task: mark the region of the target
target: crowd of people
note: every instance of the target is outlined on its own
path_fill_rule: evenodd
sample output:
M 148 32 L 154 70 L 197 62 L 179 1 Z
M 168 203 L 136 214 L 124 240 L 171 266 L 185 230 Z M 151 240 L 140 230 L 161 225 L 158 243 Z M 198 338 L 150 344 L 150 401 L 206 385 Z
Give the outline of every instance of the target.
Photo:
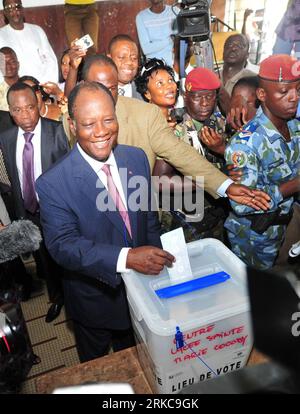
M 98 54 L 98 23 L 95 1 L 67 1 L 65 7 L 66 30 L 68 47 L 64 52 L 59 64 L 46 35 L 40 27 L 24 22 L 24 9 L 21 0 L 3 0 L 4 15 L 7 23 L 0 31 L 0 51 L 3 63 L 3 80 L 0 86 L 0 171 L 1 209 L 5 208 L 0 230 L 14 220 L 29 219 L 40 228 L 43 238 L 40 249 L 33 253 L 38 276 L 46 281 L 51 306 L 46 316 L 46 322 L 51 322 L 58 316 L 63 305 L 73 322 L 79 358 L 83 362 L 105 355 L 111 345 L 115 351 L 133 345 L 134 341 L 124 286 L 120 273 L 133 269 L 146 275 L 158 275 L 164 266 L 171 267 L 177 259 L 161 247 L 160 234 L 182 226 L 187 242 L 209 237 L 220 239 L 247 265 L 262 270 L 288 265 L 288 250 L 300 237 L 299 217 L 300 165 L 300 122 L 296 115 L 300 96 L 300 62 L 287 54 L 274 54 L 255 67 L 249 64 L 249 40 L 243 33 L 229 36 L 224 46 L 223 69 L 219 75 L 208 69 L 190 66 L 191 46 L 187 48 L 183 89 L 178 86 L 178 38 L 174 24 L 175 14 L 162 0 L 150 0 L 150 7 L 137 14 L 136 21 L 139 45 L 126 33 L 120 33 L 110 40 L 107 54 Z M 194 194 L 197 189 L 197 177 L 203 177 L 205 194 L 202 214 L 175 205 L 175 194 Z M 160 194 L 158 211 L 153 211 L 150 194 L 151 176 L 169 179 L 171 193 L 169 209 L 163 206 L 163 187 L 159 184 L 155 190 Z M 13 264 L 19 275 L 17 282 L 22 287 L 22 300 L 28 300 L 34 288 L 33 280 L 27 273 L 21 259 Z M 140 188 L 139 197 L 142 202 L 137 210 L 131 203 L 133 177 L 143 178 L 145 185 Z M 94 43 L 93 48 L 85 49 L 75 42 L 84 33 L 90 33 Z M 125 179 L 121 172 L 124 168 L 127 172 Z

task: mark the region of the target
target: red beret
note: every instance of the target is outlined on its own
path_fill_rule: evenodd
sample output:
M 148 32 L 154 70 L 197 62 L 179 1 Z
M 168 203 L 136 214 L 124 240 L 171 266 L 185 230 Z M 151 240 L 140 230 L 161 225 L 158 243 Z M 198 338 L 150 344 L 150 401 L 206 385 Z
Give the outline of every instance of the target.
M 220 80 L 217 75 L 210 70 L 206 68 L 199 67 L 194 69 L 187 75 L 185 83 L 185 87 L 187 91 L 211 90 L 215 90 L 220 88 L 221 84 Z
M 300 61 L 297 61 L 297 59 L 285 54 L 277 54 L 279 55 L 274 55 L 267 58 L 260 63 L 259 77 L 262 79 L 278 82 L 292 82 L 300 80 Z

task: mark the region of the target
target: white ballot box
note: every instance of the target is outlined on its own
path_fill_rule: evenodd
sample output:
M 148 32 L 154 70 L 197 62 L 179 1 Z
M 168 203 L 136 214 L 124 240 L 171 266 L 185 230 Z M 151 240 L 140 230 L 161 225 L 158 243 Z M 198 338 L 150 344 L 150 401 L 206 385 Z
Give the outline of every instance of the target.
M 189 385 L 237 370 L 245 365 L 253 345 L 248 295 L 246 281 L 246 266 L 229 249 L 216 239 L 203 239 L 187 245 L 193 277 L 171 282 L 166 269 L 158 276 L 149 276 L 133 271 L 122 275 L 125 283 L 132 321 L 137 341 L 138 356 L 150 385 L 154 393 L 177 393 Z

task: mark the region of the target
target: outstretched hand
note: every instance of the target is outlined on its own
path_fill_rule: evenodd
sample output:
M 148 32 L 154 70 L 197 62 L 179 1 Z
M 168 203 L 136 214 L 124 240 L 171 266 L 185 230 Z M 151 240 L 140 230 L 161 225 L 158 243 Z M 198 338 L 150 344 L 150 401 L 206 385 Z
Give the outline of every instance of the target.
M 163 269 L 165 265 L 168 267 L 172 267 L 172 265 L 175 261 L 175 257 L 169 253 L 159 248 L 151 246 L 141 246 L 141 247 L 130 249 L 128 253 L 127 258 L 126 266 L 128 269 L 132 269 L 144 274 L 153 275 L 158 275 Z
M 252 190 L 247 187 L 243 185 L 237 184 L 231 184 L 228 188 L 226 192 L 229 198 L 239 204 L 246 205 L 258 211 L 262 210 L 267 211 L 270 207 L 269 201 L 271 200 L 268 194 L 260 190 Z

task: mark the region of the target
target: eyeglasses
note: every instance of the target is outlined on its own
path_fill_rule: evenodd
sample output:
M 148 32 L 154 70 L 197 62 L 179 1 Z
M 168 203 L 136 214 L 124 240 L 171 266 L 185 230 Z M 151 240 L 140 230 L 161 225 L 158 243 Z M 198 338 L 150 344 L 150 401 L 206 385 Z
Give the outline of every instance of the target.
M 23 8 L 23 5 L 19 3 L 17 4 L 9 4 L 5 6 L 4 5 L 4 10 L 10 13 L 14 10 L 19 11 Z

